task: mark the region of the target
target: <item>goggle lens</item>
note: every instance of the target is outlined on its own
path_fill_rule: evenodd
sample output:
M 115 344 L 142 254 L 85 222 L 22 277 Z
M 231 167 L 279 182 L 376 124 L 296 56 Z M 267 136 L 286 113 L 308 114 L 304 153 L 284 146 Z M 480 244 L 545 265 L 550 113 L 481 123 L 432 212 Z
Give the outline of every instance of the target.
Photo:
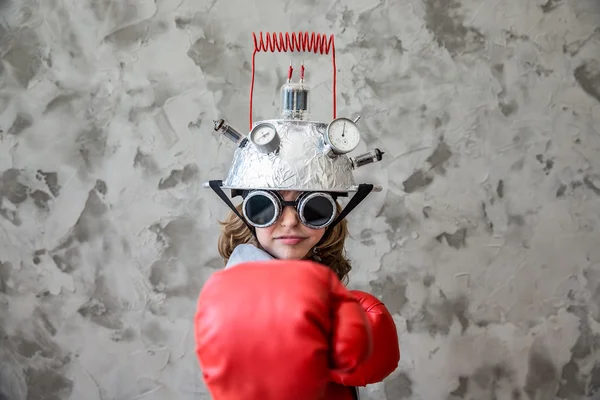
M 272 199 L 264 195 L 255 195 L 247 199 L 244 206 L 244 213 L 249 222 L 256 226 L 264 226 L 270 224 L 276 219 L 277 211 L 275 204 Z
M 323 196 L 316 196 L 307 200 L 302 209 L 302 213 L 301 217 L 308 223 L 313 226 L 319 227 L 324 226 L 330 221 L 335 212 L 334 206 L 330 200 Z

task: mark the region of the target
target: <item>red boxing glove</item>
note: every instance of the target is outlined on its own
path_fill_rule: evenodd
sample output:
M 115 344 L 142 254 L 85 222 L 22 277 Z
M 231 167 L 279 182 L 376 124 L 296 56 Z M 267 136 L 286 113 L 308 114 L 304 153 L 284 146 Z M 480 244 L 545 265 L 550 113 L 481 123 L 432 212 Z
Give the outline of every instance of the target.
M 370 329 L 363 310 L 357 299 L 345 288 L 332 270 L 312 261 L 271 260 L 245 263 L 215 273 L 205 284 L 198 299 L 195 321 L 196 352 L 205 382 L 214 400 L 273 400 L 290 399 L 313 400 L 323 399 L 331 371 L 350 372 L 370 355 L 371 347 Z
M 354 290 L 352 292 L 357 298 L 365 311 L 371 327 L 373 349 L 371 354 L 366 361 L 362 362 L 357 368 L 350 372 L 336 371 L 332 371 L 332 381 L 347 386 L 365 386 L 369 384 L 380 382 L 388 376 L 397 368 L 400 358 L 400 351 L 396 326 L 392 316 L 382 302 L 374 296 L 368 293 Z

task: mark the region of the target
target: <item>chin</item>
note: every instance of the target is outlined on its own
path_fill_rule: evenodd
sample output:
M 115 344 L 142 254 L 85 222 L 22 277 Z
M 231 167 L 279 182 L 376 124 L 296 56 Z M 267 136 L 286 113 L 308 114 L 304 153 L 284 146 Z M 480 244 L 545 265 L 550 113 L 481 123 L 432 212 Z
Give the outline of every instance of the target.
M 282 250 L 276 252 L 278 256 L 278 258 L 282 259 L 293 260 L 300 260 L 306 258 L 308 251 L 304 251 L 299 249 L 280 249 Z

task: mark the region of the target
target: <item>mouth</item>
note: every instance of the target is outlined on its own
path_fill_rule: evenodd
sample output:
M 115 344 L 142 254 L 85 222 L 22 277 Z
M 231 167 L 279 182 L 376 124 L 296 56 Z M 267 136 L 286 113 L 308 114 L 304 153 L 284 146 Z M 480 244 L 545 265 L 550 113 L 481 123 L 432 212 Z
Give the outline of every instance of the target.
M 301 242 L 307 238 L 301 236 L 287 235 L 283 235 L 285 236 L 281 236 L 274 238 L 279 241 L 280 241 L 285 244 L 291 245 L 300 243 Z

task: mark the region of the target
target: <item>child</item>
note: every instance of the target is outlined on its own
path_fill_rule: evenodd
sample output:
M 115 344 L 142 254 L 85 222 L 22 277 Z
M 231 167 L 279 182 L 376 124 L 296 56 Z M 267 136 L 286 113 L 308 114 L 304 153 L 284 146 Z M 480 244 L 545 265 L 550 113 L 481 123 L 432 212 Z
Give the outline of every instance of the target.
M 351 266 L 344 254 L 344 243 L 348 233 L 346 220 L 342 220 L 333 230 L 330 236 L 317 248 L 315 246 L 325 234 L 325 228 L 313 229 L 303 224 L 294 207 L 284 207 L 276 223 L 267 227 L 256 228 L 256 237 L 235 213 L 231 211 L 222 225 L 222 232 L 219 238 L 218 247 L 220 254 L 226 262 L 226 269 L 242 263 L 255 260 L 266 260 L 274 257 L 281 260 L 311 260 L 316 261 L 330 268 L 340 281 L 347 281 Z M 368 321 L 371 325 L 373 352 L 354 373 L 346 376 L 341 374 L 332 380 L 325 388 L 325 400 L 343 400 L 358 399 L 358 390 L 352 386 L 363 386 L 381 381 L 396 369 L 400 357 L 397 334 L 393 319 L 383 304 L 371 295 L 358 291 L 352 291 L 367 313 Z M 295 191 L 281 191 L 274 193 L 287 201 L 295 201 L 302 193 Z M 294 394 L 281 396 L 280 399 L 295 399 Z M 340 204 L 336 202 L 337 214 L 341 211 Z M 240 395 L 237 399 L 254 399 Z M 243 212 L 241 205 L 236 210 Z
M 381 159 L 382 152 L 376 150 L 351 159 L 345 155 L 357 146 L 359 135 L 355 122 L 345 118 L 337 118 L 328 125 L 306 120 L 307 89 L 298 84 L 283 95 L 282 119 L 257 122 L 246 138 L 222 121 L 215 121 L 215 129 L 236 143 L 237 147 L 226 181 L 211 180 L 208 184 L 232 211 L 223 223 L 218 246 L 227 268 L 213 274 L 205 284 L 199 296 L 195 318 L 196 352 L 205 382 L 214 400 L 358 400 L 358 387 L 381 381 L 396 369 L 400 356 L 396 327 L 388 310 L 376 297 L 364 292 L 347 290 L 343 284 L 352 268 L 344 255 L 344 245 L 347 234 L 346 215 L 377 187 L 370 184 L 354 184 L 352 169 Z M 235 207 L 221 188 L 231 189 L 231 197 L 241 196 L 243 203 Z M 343 209 L 338 202 L 338 198 L 354 194 Z
M 246 216 L 247 220 L 260 226 L 251 231 L 244 221 L 232 211 L 222 225 L 222 233 L 219 239 L 219 252 L 227 263 L 226 269 L 261 267 L 267 269 L 230 278 L 230 284 L 223 284 L 210 295 L 204 292 L 204 306 L 200 301 L 196 322 L 198 353 L 206 381 L 214 400 L 245 399 L 251 400 L 284 399 L 309 399 L 342 400 L 359 399 L 356 387 L 379 382 L 395 370 L 400 357 L 396 329 L 393 319 L 383 304 L 371 295 L 358 291 L 347 293 L 338 288 L 337 297 L 352 295 L 366 313 L 366 322 L 349 313 L 350 324 L 364 324 L 369 330 L 365 336 L 359 332 L 347 341 L 359 338 L 365 342 L 355 346 L 358 354 L 349 372 L 323 371 L 320 376 L 297 376 L 297 369 L 293 376 L 276 376 L 269 368 L 279 372 L 287 372 L 283 366 L 290 361 L 289 356 L 278 358 L 277 340 L 266 346 L 275 328 L 281 333 L 282 347 L 288 346 L 287 351 L 294 353 L 294 332 L 297 325 L 288 331 L 281 329 L 281 321 L 286 321 L 286 301 L 290 303 L 289 307 L 291 319 L 298 318 L 297 312 L 308 314 L 305 306 L 298 307 L 294 299 L 284 299 L 276 290 L 289 291 L 285 284 L 301 284 L 297 271 L 290 271 L 290 276 L 276 275 L 277 269 L 299 269 L 297 264 L 281 262 L 271 265 L 256 263 L 261 260 L 294 260 L 315 261 L 329 268 L 337 280 L 345 281 L 351 267 L 344 254 L 344 243 L 347 233 L 346 220 L 340 221 L 323 242 L 326 228 L 308 227 L 293 205 L 282 207 L 279 216 L 274 210 L 278 207 L 258 195 L 248 196 L 261 191 L 252 191 L 245 195 L 245 202 L 235 209 Z M 236 373 L 245 370 L 239 366 L 226 369 L 225 364 L 227 348 L 231 350 L 231 359 L 243 360 L 249 370 L 262 371 L 259 377 L 240 374 L 240 381 L 236 383 Z M 281 200 L 293 203 L 306 194 L 297 191 L 266 191 Z M 318 397 L 305 397 L 302 390 L 311 389 L 308 383 L 312 377 L 317 388 L 308 392 Z M 260 354 L 271 345 L 274 355 L 261 362 Z M 201 311 L 200 307 L 208 307 L 213 313 L 217 308 L 222 321 L 217 323 L 209 311 Z M 316 350 L 302 345 L 299 338 L 297 352 L 311 354 Z M 276 215 L 271 224 L 265 224 L 260 215 Z M 294 384 L 278 385 L 291 379 L 304 388 L 294 390 Z M 308 285 L 306 290 L 318 293 L 318 285 Z M 256 343 L 249 342 L 248 338 L 256 334 L 260 337 Z M 251 327 L 253 322 L 258 325 L 265 320 L 264 331 L 258 326 Z M 272 386 L 273 391 L 267 395 L 263 386 Z M 360 355 L 365 346 L 370 347 L 368 355 Z M 318 371 L 310 362 L 306 362 L 306 368 Z M 265 304 L 258 306 L 252 304 L 253 299 Z M 336 202 L 336 215 L 341 211 L 341 206 Z M 284 308 L 275 314 L 269 308 Z M 242 349 L 238 349 L 234 342 L 241 343 Z M 319 388 L 324 391 L 323 397 L 319 397 Z M 228 323 L 232 324 L 230 328 L 222 328 Z M 252 199 L 262 207 L 252 204 Z M 249 321 L 242 322 L 245 318 L 253 318 Z M 243 294 L 241 284 L 247 291 Z M 258 282 L 262 275 L 264 282 Z M 309 267 L 318 268 L 311 263 Z M 304 366 L 301 360 L 300 369 Z

